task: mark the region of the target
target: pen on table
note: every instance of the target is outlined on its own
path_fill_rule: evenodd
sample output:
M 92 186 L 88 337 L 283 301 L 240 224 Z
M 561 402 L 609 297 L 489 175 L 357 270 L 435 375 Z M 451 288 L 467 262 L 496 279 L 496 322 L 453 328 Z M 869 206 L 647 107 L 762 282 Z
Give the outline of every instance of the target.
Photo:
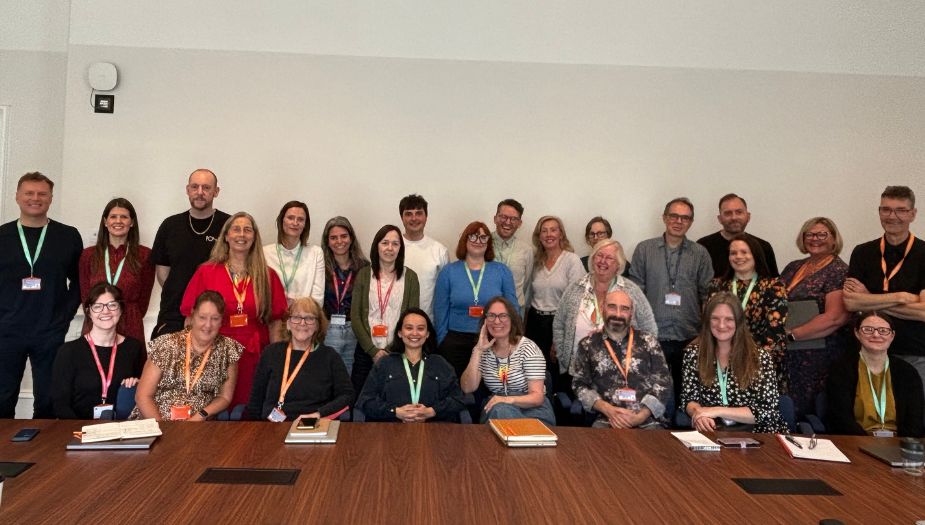
M 785 439 L 792 444 L 797 447 L 803 450 L 803 446 L 790 435 L 785 435 Z

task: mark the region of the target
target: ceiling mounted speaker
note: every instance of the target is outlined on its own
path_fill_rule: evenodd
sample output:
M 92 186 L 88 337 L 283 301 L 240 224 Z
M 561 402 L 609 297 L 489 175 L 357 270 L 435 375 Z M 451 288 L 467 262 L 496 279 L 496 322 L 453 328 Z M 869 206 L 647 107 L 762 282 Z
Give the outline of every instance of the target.
M 88 78 L 91 88 L 98 91 L 110 91 L 116 87 L 118 80 L 118 73 L 114 63 L 98 62 L 90 65 L 88 73 Z

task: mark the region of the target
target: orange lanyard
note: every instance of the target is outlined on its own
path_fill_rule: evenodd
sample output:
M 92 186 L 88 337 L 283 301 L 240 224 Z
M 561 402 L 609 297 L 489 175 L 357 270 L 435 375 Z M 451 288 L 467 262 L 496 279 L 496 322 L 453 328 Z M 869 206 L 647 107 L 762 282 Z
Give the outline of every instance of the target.
M 630 367 L 634 343 L 634 331 L 631 326 L 629 333 L 629 336 L 625 359 L 622 366 L 605 334 L 604 339 L 604 343 L 613 361 L 623 376 L 626 385 L 628 382 L 628 374 Z
M 808 261 L 801 266 L 792 278 L 786 289 L 788 293 L 796 287 L 801 281 L 817 272 L 831 263 L 834 259 L 834 255 L 829 255 L 817 264 L 812 264 Z
M 237 301 L 237 309 L 238 313 L 242 313 L 245 300 L 246 300 L 247 289 L 250 282 L 250 276 L 240 281 L 233 277 L 227 265 L 224 267 L 232 284 L 233 293 Z
M 191 394 L 192 387 L 196 385 L 201 377 L 212 350 L 212 345 L 208 348 L 203 356 L 202 360 L 192 379 L 192 384 L 190 381 L 191 349 L 191 332 L 188 332 L 186 336 L 186 350 L 184 376 L 185 378 L 186 392 L 188 399 Z
M 287 347 L 284 367 L 282 375 L 282 379 L 277 408 L 282 408 L 286 393 L 308 357 L 310 352 L 314 350 L 314 347 L 305 351 L 290 376 L 289 370 L 292 348 L 291 341 Z
M 887 264 L 885 258 L 885 248 L 886 244 L 885 239 L 885 234 L 881 239 L 880 243 L 881 261 L 881 267 L 884 275 L 883 288 L 883 292 L 889 292 L 889 282 L 899 271 L 903 265 L 905 259 L 911 250 L 915 237 L 911 232 L 906 245 L 904 254 L 902 258 L 893 269 L 887 277 Z

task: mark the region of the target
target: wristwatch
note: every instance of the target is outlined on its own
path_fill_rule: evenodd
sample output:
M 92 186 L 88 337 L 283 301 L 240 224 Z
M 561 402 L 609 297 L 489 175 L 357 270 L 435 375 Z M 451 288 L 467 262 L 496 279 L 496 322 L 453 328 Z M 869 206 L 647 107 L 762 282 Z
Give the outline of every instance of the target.
M 204 420 L 206 420 L 210 417 L 208 412 L 203 409 L 200 409 L 198 413 Z

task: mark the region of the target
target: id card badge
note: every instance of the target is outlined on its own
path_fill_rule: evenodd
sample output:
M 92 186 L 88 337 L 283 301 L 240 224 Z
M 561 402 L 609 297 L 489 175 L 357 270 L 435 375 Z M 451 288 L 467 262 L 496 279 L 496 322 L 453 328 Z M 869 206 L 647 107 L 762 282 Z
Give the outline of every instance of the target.
M 192 409 L 191 405 L 176 405 L 171 407 L 171 420 L 178 421 L 189 419 L 191 417 Z
M 372 327 L 372 336 L 377 337 L 387 337 L 388 333 L 388 329 L 386 325 L 382 324 L 378 324 L 373 326 Z
M 41 291 L 41 278 L 33 277 L 22 278 L 22 291 Z
M 675 292 L 670 292 L 665 295 L 665 304 L 671 306 L 681 306 L 681 295 Z
M 232 314 L 229 319 L 230 327 L 238 328 L 247 326 L 248 322 L 248 318 L 247 314 L 240 313 L 238 314 Z
M 336 314 L 331 316 L 330 322 L 329 324 L 333 326 L 346 326 L 346 315 L 342 314 Z
M 286 415 L 281 409 L 274 407 L 271 411 L 267 418 L 270 421 L 275 423 L 284 422 L 286 419 Z
M 477 305 L 473 305 L 468 308 L 468 313 L 469 317 L 477 318 L 481 318 L 484 312 L 484 307 Z
M 114 404 L 100 404 L 93 407 L 93 419 L 101 419 L 104 412 L 108 410 L 110 411 L 114 410 Z
M 624 403 L 636 403 L 636 390 L 627 388 L 622 388 L 617 390 L 617 397 L 619 402 Z
M 892 431 L 885 429 L 878 429 L 873 431 L 873 436 L 880 438 L 891 438 L 896 434 Z

